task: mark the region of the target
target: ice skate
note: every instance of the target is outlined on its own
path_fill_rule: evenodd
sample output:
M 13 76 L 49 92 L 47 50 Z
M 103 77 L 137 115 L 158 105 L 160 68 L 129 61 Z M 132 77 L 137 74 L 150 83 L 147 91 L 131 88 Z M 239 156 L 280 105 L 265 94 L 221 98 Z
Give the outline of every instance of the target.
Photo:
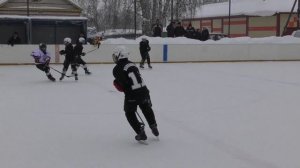
M 59 79 L 61 82 L 63 80 L 65 75 L 63 74 Z
M 57 80 L 50 74 L 46 76 L 48 77 L 48 79 L 54 82 Z
M 91 72 L 87 70 L 85 72 L 86 75 L 91 75 Z
M 141 127 L 140 133 L 135 136 L 135 139 L 138 141 L 143 141 L 147 140 L 147 136 L 146 135 L 143 127 Z
M 159 132 L 157 128 L 157 126 L 155 123 L 154 125 L 150 127 L 152 131 L 153 135 L 158 136 L 159 136 Z

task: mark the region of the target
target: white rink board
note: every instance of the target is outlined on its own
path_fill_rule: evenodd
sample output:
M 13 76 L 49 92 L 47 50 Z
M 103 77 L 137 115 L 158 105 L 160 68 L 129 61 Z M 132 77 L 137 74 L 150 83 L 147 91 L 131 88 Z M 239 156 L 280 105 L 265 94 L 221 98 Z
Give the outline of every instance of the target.
M 150 57 L 152 62 L 190 62 L 213 61 L 269 61 L 300 60 L 300 49 L 299 44 L 270 44 L 265 43 L 261 44 L 172 44 L 168 45 L 156 44 L 151 45 Z M 17 45 L 12 47 L 8 45 L 0 45 L 0 64 L 29 64 L 34 61 L 30 55 L 32 50 L 36 49 L 38 45 Z M 95 49 L 95 51 L 88 53 L 83 59 L 88 63 L 112 63 L 112 59 L 111 57 L 113 49 L 118 45 L 115 44 L 102 44 L 97 50 L 97 46 L 89 45 L 84 45 L 84 53 Z M 48 45 L 48 50 L 51 54 L 52 59 L 51 63 L 62 63 L 64 59 L 64 56 L 60 56 L 57 52 L 65 47 L 61 44 L 56 52 L 55 49 L 55 45 Z M 126 44 L 130 53 L 130 61 L 139 62 L 141 58 L 139 51 L 139 46 L 136 44 Z

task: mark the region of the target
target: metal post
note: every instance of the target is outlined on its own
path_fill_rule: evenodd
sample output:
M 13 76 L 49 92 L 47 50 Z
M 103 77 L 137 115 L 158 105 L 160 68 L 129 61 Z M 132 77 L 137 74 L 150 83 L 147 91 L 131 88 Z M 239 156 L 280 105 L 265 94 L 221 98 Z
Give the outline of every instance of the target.
M 285 24 L 283 32 L 281 34 L 282 37 L 286 32 L 288 24 L 293 13 L 295 7 L 298 0 L 295 0 L 292 8 L 290 13 L 289 14 L 287 21 L 286 19 L 286 24 Z
M 174 5 L 174 0 L 171 0 L 171 22 L 173 22 L 173 14 L 174 12 L 173 11 L 174 7 L 173 3 Z
M 228 37 L 230 37 L 230 33 L 231 23 L 231 0 L 229 0 L 229 12 L 228 25 Z
M 29 0 L 27 0 L 27 16 L 29 16 Z
M 176 19 L 178 22 L 179 18 L 179 4 L 178 0 L 176 0 Z
M 297 29 L 299 29 L 300 27 L 299 21 L 300 15 L 300 0 L 298 0 L 298 7 L 297 14 L 298 18 L 297 23 Z
M 137 20 L 136 15 L 137 9 L 135 8 L 137 8 L 136 4 L 136 0 L 134 0 L 134 23 L 135 29 L 134 33 L 135 35 L 134 39 L 136 39 L 137 35 Z

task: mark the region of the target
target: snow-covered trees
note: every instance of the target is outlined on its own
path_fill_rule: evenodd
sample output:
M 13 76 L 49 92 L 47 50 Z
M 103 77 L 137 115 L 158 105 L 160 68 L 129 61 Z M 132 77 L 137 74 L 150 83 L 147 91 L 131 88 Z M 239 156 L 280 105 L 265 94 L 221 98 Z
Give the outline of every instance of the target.
M 138 29 L 142 29 L 143 34 L 151 35 L 151 26 L 159 19 L 162 25 L 166 26 L 172 18 L 179 20 L 185 16 L 192 17 L 195 13 L 195 7 L 208 3 L 213 3 L 227 1 L 229 0 L 72 0 L 79 4 L 83 9 L 83 16 L 87 17 L 89 21 L 88 23 L 90 27 L 91 26 L 95 27 L 98 31 L 102 31 L 108 29 L 134 29 L 134 4 L 136 1 L 137 7 L 137 13 L 136 13 Z M 173 4 L 173 9 L 171 5 L 171 4 Z M 173 14 L 173 17 L 170 15 Z

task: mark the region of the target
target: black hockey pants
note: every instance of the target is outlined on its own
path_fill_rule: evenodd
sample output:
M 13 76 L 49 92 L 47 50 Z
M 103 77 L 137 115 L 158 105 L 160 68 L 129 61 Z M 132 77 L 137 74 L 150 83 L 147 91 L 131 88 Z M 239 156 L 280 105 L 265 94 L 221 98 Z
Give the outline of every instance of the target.
M 129 123 L 136 133 L 139 134 L 141 128 L 141 124 L 137 117 L 136 113 L 137 111 L 137 105 L 140 108 L 148 123 L 150 127 L 155 125 L 156 127 L 156 121 L 154 113 L 152 109 L 152 105 L 151 100 L 149 95 L 148 95 L 143 98 L 139 99 L 137 99 L 125 98 L 124 105 L 124 109 L 126 117 Z

